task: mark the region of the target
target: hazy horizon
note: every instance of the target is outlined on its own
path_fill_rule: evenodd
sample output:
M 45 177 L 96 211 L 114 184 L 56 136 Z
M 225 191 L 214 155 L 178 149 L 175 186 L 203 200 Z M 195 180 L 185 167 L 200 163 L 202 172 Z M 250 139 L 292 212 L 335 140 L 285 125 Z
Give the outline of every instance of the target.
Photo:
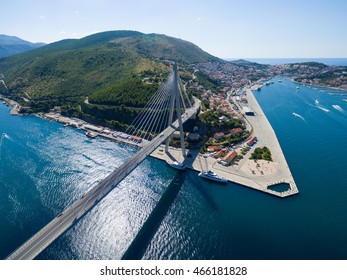
M 344 28 L 347 24 L 345 13 L 347 9 L 347 1 L 337 0 L 325 1 L 321 0 L 261 1 L 252 0 L 244 1 L 235 0 L 198 1 L 186 1 L 180 0 L 164 3 L 158 0 L 152 0 L 125 2 L 106 0 L 64 0 L 44 2 L 37 0 L 30 1 L 18 0 L 4 0 L 2 4 L 2 13 L 0 29 L 0 33 L 18 37 L 31 42 L 41 42 L 50 43 L 65 39 L 81 38 L 98 32 L 114 30 L 134 30 L 145 33 L 153 33 L 164 34 L 192 42 L 209 53 L 218 57 L 237 57 L 266 58 L 271 57 L 286 58 L 313 57 L 317 58 L 342 57 L 347 57 L 347 39 Z

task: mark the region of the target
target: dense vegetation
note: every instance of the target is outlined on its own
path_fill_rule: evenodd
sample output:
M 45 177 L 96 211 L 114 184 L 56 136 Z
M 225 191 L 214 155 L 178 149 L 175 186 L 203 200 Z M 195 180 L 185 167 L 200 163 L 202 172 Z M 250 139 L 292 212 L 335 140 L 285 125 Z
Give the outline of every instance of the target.
M 148 101 L 151 96 L 158 88 L 158 84 L 148 84 L 142 82 L 141 78 L 137 77 L 130 77 L 132 78 L 127 78 L 96 91 L 89 96 L 89 102 L 97 104 L 111 105 L 115 105 L 120 106 L 120 105 L 136 107 L 143 107 Z
M 138 113 L 137 108 L 143 107 L 155 92 L 163 78 L 171 71 L 170 61 L 178 61 L 182 66 L 196 62 L 207 62 L 220 60 L 203 51 L 192 43 L 163 35 L 153 34 L 145 34 L 133 31 L 110 31 L 92 35 L 78 40 L 74 39 L 63 40 L 28 52 L 0 60 L 0 73 L 4 74 L 10 97 L 25 105 L 27 112 L 47 111 L 55 106 L 62 106 L 63 113 L 74 116 L 93 119 L 97 122 L 120 123 L 128 123 L 129 119 Z M 84 103 L 88 96 L 90 104 Z
M 254 152 L 251 155 L 250 159 L 259 160 L 264 159 L 262 160 L 272 161 L 272 158 L 270 150 L 265 146 L 262 148 L 256 148 Z

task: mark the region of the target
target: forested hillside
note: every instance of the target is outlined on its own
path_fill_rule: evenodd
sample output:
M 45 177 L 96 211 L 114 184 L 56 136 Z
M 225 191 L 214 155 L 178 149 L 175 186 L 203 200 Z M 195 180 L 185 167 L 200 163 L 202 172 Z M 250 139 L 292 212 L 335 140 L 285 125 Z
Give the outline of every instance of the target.
M 69 39 L 50 44 L 41 48 L 0 60 L 0 74 L 4 75 L 9 91 L 3 92 L 27 107 L 27 112 L 46 111 L 55 106 L 62 106 L 64 113 L 82 117 L 87 116 L 109 122 L 118 120 L 120 112 L 125 112 L 125 108 L 129 107 L 128 111 L 135 112 L 134 108 L 141 108 L 155 92 L 161 82 L 171 70 L 170 61 L 176 61 L 183 66 L 191 63 L 200 62 L 218 61 L 219 59 L 210 55 L 191 43 L 183 40 L 157 34 L 145 34 L 134 31 L 110 31 L 92 35 L 81 39 Z M 90 104 L 85 102 L 88 96 Z M 104 106 L 113 106 L 106 110 Z

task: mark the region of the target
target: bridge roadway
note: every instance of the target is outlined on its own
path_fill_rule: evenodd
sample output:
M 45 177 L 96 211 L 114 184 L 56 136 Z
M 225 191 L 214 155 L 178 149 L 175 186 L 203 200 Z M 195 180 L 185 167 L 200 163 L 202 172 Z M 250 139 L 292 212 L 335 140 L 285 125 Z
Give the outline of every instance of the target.
M 48 224 L 6 258 L 8 260 L 28 260 L 33 259 L 53 242 L 58 237 L 71 227 L 89 211 L 130 173 L 149 155 L 164 141 L 171 136 L 178 127 L 178 119 L 173 124 L 166 128 L 164 131 L 151 141 L 140 149 L 137 153 L 116 169 L 104 179 L 71 205 Z M 201 102 L 195 99 L 195 105 L 187 110 L 182 116 L 182 122 L 184 123 L 195 114 L 197 113 Z

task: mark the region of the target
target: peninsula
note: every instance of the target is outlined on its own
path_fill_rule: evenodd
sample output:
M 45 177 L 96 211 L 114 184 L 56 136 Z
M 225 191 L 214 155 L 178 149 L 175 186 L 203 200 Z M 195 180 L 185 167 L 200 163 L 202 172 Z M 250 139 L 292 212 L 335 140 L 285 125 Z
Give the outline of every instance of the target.
M 87 135 L 98 135 L 135 145 L 142 145 L 123 134 L 134 118 L 142 111 L 145 104 L 166 77 L 172 60 L 180 60 L 180 76 L 190 99 L 195 97 L 201 100 L 201 112 L 196 120 L 187 122 L 184 128 L 186 147 L 189 151 L 189 155 L 185 160 L 186 166 L 199 171 L 212 171 L 230 181 L 282 197 L 294 194 L 298 191 L 275 134 L 272 128 L 250 90 L 260 89 L 268 78 L 282 74 L 289 74 L 295 68 L 301 69 L 297 73 L 303 75 L 318 73 L 321 69 L 328 70 L 323 66 L 310 63 L 297 66 L 277 66 L 263 65 L 242 60 L 227 62 L 210 55 L 191 43 L 164 35 L 148 34 L 132 31 L 111 31 L 92 35 L 78 40 L 68 40 L 47 45 L 32 51 L 4 59 L 0 63 L 1 94 L 5 100 L 13 100 L 17 102 L 13 113 L 35 113 L 93 133 Z M 173 160 L 184 161 L 179 156 L 178 142 L 174 135 L 171 141 L 170 155 L 165 155 L 161 147 L 151 155 L 167 161 Z M 285 191 L 277 191 L 275 186 L 286 183 L 289 188 Z
M 216 153 L 201 154 L 196 150 L 189 150 L 190 157 L 184 158 L 180 149 L 174 148 L 170 148 L 169 153 L 164 153 L 164 146 L 159 147 L 151 156 L 169 162 L 175 161 L 184 163 L 187 168 L 198 171 L 203 171 L 210 170 L 231 182 L 235 183 L 273 195 L 284 198 L 298 193 L 299 192 L 274 131 L 250 89 L 246 88 L 246 94 L 249 106 L 253 109 L 254 115 L 246 115 L 246 120 L 252 128 L 252 134 L 249 139 L 256 137 L 259 145 L 268 147 L 272 155 L 273 161 L 261 160 L 254 160 L 250 159 L 250 154 L 254 149 L 253 145 L 248 145 L 246 141 L 235 146 L 233 150 L 238 154 L 248 147 L 250 149 L 246 154 L 244 158 L 237 162 L 233 162 L 229 165 L 224 165 L 215 157 Z M 287 184 L 289 188 L 285 191 L 277 191 L 271 188 L 280 184 Z

